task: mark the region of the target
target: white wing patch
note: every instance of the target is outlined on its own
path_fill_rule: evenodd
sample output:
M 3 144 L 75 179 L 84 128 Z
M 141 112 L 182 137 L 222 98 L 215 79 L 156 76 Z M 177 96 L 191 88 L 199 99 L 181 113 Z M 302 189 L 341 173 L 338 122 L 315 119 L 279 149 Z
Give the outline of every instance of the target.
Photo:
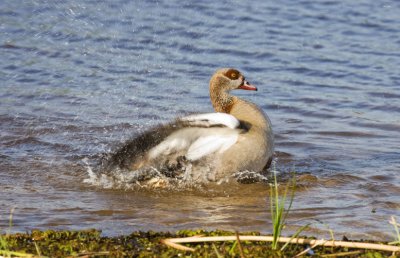
M 221 128 L 212 127 L 212 128 L 187 127 L 176 131 L 159 144 L 151 149 L 148 154 L 150 159 L 154 159 L 161 156 L 173 155 L 179 153 L 179 155 L 184 155 L 189 160 L 194 161 L 213 153 L 222 153 L 228 149 L 237 142 L 240 130 L 228 128 L 227 127 Z
M 217 125 L 223 125 L 232 129 L 238 128 L 240 123 L 234 116 L 224 113 L 207 113 L 205 114 L 199 114 L 187 116 L 180 119 L 182 121 L 189 122 L 191 126 L 197 126 L 195 125 L 209 127 Z
M 189 139 L 184 138 L 186 137 L 172 137 L 175 135 L 171 135 L 165 140 L 156 146 L 152 148 L 149 152 L 149 158 L 152 159 L 156 158 L 160 155 L 169 155 L 178 151 L 187 149 L 189 147 L 190 143 Z
M 204 136 L 199 138 L 192 144 L 190 146 L 186 155 L 187 159 L 192 161 L 197 160 L 207 155 L 211 154 L 215 152 L 222 153 L 237 142 L 238 134 L 232 134 L 230 135 L 218 135 Z

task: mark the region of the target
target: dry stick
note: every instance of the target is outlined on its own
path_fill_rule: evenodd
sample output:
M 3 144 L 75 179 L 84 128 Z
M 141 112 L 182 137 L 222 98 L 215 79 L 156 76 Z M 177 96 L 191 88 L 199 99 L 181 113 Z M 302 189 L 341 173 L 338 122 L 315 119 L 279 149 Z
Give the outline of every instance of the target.
M 321 244 L 320 243 L 316 243 L 312 246 L 307 248 L 306 249 L 295 256 L 293 257 L 299 257 L 308 252 L 317 246 Z
M 335 241 L 317 240 L 300 238 L 296 238 L 280 237 L 277 242 L 288 242 L 294 244 L 303 244 L 327 246 L 340 247 L 346 247 L 360 249 L 369 249 L 385 251 L 396 252 L 400 252 L 400 247 L 381 244 L 362 243 L 341 241 Z M 200 237 L 178 238 L 174 238 L 166 239 L 162 240 L 163 243 L 172 247 L 179 246 L 177 249 L 189 251 L 194 251 L 194 248 L 189 248 L 179 244 L 180 243 L 191 243 L 206 242 L 229 241 L 233 241 L 237 240 L 236 236 L 216 236 L 212 237 Z M 273 236 L 239 236 L 240 240 L 245 241 L 264 241 L 269 242 L 273 241 Z
M 242 246 L 239 238 L 239 234 L 237 230 L 236 232 L 236 238 L 238 245 L 240 253 L 241 258 L 245 258 Z
M 178 244 L 177 244 L 173 242 L 169 241 L 169 239 L 162 239 L 161 241 L 162 243 L 172 247 L 179 250 L 188 251 L 194 251 L 195 249 Z M 203 235 L 197 235 L 193 236 L 184 238 L 188 240 L 192 239 L 195 239 L 203 237 Z
M 10 257 L 14 256 L 16 257 L 20 257 L 35 258 L 40 256 L 36 256 L 32 254 L 29 254 L 20 252 L 10 251 L 0 250 L 0 258 Z
M 177 244 L 171 241 L 172 240 L 174 239 L 164 239 L 160 241 L 162 242 L 162 243 L 166 245 L 174 248 L 179 250 L 186 251 L 195 251 L 195 249 L 181 245 L 182 244 Z

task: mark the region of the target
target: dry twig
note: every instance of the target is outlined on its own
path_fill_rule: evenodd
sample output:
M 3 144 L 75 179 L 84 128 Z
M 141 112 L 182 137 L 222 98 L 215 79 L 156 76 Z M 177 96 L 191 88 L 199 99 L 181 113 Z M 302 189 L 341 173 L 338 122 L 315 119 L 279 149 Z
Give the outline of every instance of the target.
M 239 249 L 241 258 L 245 258 L 243 248 L 241 244 L 238 231 L 236 231 L 236 240 L 238 244 Z
M 381 244 L 365 243 L 356 242 L 338 241 L 315 240 L 311 239 L 297 238 L 280 237 L 277 241 L 284 243 L 288 242 L 292 244 L 307 244 L 312 246 L 315 245 L 327 246 L 336 247 L 345 247 L 357 249 L 366 249 L 386 251 L 393 252 L 400 252 L 400 247 Z M 162 242 L 167 245 L 181 250 L 190 251 L 194 251 L 194 249 L 181 245 L 181 243 L 189 243 L 208 242 L 229 241 L 233 241 L 237 240 L 237 236 L 214 236 L 210 237 L 200 237 L 178 238 L 163 239 Z M 244 241 L 264 241 L 269 242 L 273 241 L 273 236 L 239 236 L 239 240 Z

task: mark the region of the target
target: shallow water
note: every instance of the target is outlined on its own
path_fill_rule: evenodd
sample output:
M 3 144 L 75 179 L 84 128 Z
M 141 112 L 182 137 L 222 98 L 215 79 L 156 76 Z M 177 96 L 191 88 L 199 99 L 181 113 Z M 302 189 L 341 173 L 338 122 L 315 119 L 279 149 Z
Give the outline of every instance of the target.
M 400 3 L 373 1 L 279 1 L 255 1 L 251 3 L 214 1 L 183 4 L 179 1 L 145 1 L 141 3 L 84 1 L 73 3 L 41 1 L 1 1 L 0 6 L 0 146 L 0 175 L 1 211 L 0 228 L 7 228 L 9 211 L 14 207 L 13 230 L 22 231 L 38 228 L 81 229 L 91 227 L 102 229 L 105 234 L 114 235 L 139 230 L 174 230 L 186 228 L 215 228 L 244 231 L 255 230 L 270 232 L 268 186 L 261 184 L 238 185 L 233 184 L 207 189 L 171 191 L 137 191 L 99 187 L 84 182 L 88 177 L 88 166 L 132 136 L 155 124 L 162 123 L 188 112 L 212 112 L 208 96 L 208 79 L 218 67 L 235 67 L 241 70 L 249 81 L 258 86 L 259 92 L 236 92 L 240 96 L 260 105 L 272 120 L 276 142 L 276 168 L 284 178 L 292 169 L 297 172 L 299 187 L 286 232 L 294 231 L 299 226 L 312 222 L 312 233 L 327 235 L 329 227 L 339 236 L 391 239 L 389 217 L 394 214 L 400 219 L 400 74 Z

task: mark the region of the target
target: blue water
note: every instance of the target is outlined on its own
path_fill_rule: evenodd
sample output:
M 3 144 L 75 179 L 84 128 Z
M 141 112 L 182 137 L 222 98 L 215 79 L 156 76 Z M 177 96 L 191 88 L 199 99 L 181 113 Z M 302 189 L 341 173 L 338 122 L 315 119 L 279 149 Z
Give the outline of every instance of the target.
M 185 3 L 181 1 L 114 1 L 109 3 L 100 1 L 0 1 L 0 205 L 0 228 L 4 229 L 8 223 L 8 216 L 13 206 L 13 230 L 22 231 L 38 228 L 78 229 L 96 227 L 111 235 L 149 229 L 173 231 L 182 228 L 214 228 L 271 231 L 268 204 L 268 187 L 264 185 L 238 185 L 230 189 L 201 192 L 175 193 L 138 192 L 114 188 L 108 189 L 84 183 L 88 177 L 87 164 L 98 160 L 103 153 L 111 152 L 117 145 L 153 125 L 165 122 L 185 113 L 213 111 L 208 96 L 208 81 L 213 72 L 219 67 L 234 67 L 242 71 L 248 80 L 259 88 L 258 92 L 236 92 L 240 96 L 258 104 L 272 120 L 276 141 L 276 168 L 284 175 L 293 170 L 297 172 L 300 186 L 288 224 L 288 233 L 311 221 L 313 234 L 328 234 L 327 225 L 339 235 L 391 239 L 388 219 L 393 215 L 400 219 L 400 1 L 263 1 L 246 2 L 240 1 L 196 1 Z

